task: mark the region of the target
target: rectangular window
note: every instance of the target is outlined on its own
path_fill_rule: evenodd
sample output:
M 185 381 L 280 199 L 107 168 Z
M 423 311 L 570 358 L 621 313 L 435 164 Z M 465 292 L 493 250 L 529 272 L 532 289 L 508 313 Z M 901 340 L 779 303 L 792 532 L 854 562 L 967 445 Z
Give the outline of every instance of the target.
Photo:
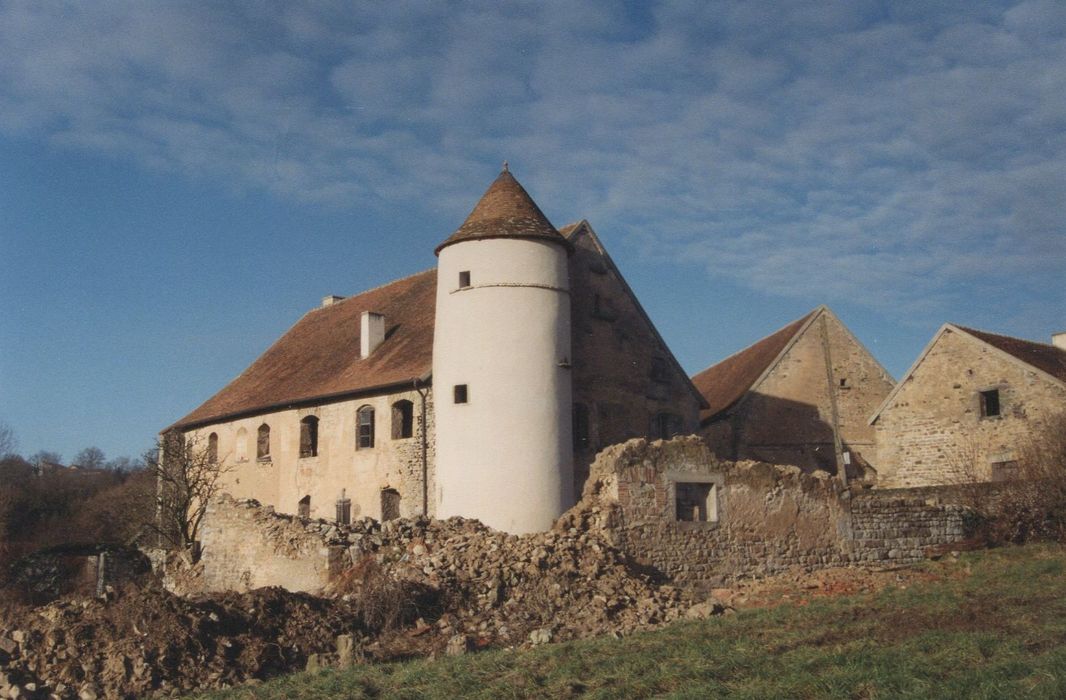
M 717 496 L 715 483 L 697 483 L 675 482 L 675 512 L 676 520 L 680 522 L 717 522 Z
M 1000 400 L 998 388 L 980 392 L 981 413 L 982 417 L 994 417 L 1000 415 Z
M 459 404 L 464 404 L 468 402 L 468 389 L 466 384 L 454 385 L 454 403 Z
M 459 271 L 459 288 L 466 288 L 470 286 L 471 280 L 470 271 Z

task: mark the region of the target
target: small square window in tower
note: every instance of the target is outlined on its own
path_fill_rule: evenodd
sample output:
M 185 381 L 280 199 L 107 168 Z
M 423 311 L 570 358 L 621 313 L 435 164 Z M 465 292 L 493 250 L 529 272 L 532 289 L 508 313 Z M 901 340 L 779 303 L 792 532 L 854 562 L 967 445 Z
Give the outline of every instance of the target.
M 463 404 L 468 403 L 468 385 L 464 384 L 454 385 L 454 403 L 459 404 Z
M 470 271 L 459 271 L 459 289 L 471 287 L 471 275 Z
M 1000 397 L 998 388 L 980 392 L 981 417 L 993 417 L 1001 415 Z

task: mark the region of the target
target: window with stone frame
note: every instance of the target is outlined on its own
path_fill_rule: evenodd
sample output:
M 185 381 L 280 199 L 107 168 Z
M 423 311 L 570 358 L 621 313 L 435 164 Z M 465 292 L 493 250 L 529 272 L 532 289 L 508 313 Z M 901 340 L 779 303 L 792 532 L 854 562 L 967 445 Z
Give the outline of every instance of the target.
M 368 449 L 374 447 L 374 432 L 375 424 L 374 409 L 368 405 L 364 405 L 357 410 L 357 441 L 356 445 L 357 449 Z
M 264 423 L 258 428 L 257 435 L 257 460 L 263 461 L 267 461 L 271 459 L 270 446 L 270 426 Z
M 413 403 L 408 400 L 402 399 L 392 403 L 392 439 L 404 439 L 413 437 Z
M 319 429 L 319 419 L 314 416 L 307 416 L 300 421 L 300 450 L 299 457 L 304 458 L 315 457 L 318 453 Z
M 979 392 L 980 409 L 982 417 L 996 417 L 1001 415 L 1001 410 L 1000 393 L 999 389 L 987 389 Z

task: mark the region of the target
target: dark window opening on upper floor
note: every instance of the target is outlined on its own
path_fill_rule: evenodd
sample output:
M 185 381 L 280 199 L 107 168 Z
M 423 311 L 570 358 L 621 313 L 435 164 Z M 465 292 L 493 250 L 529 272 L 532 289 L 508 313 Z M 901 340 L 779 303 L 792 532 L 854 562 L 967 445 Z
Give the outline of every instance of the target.
M 471 283 L 471 275 L 470 271 L 459 271 L 459 288 L 465 288 L 470 287 Z
M 300 421 L 300 457 L 312 457 L 317 456 L 318 448 L 318 436 L 319 419 L 314 416 L 307 416 Z
M 463 404 L 468 403 L 468 385 L 464 384 L 454 385 L 454 403 L 459 404 Z
M 264 423 L 258 428 L 257 435 L 257 460 L 266 461 L 270 459 L 270 427 Z
M 413 437 L 413 405 L 411 401 L 405 400 L 399 400 L 392 404 L 392 439 L 401 439 Z
M 209 463 L 217 463 L 218 459 L 218 434 L 213 432 L 208 437 L 207 449 L 208 453 L 207 455 Z
M 982 417 L 993 417 L 1001 415 L 1000 395 L 998 388 L 980 392 L 981 413 Z
M 683 432 L 683 420 L 681 416 L 674 414 L 663 412 L 653 417 L 651 429 L 651 438 L 667 440 Z

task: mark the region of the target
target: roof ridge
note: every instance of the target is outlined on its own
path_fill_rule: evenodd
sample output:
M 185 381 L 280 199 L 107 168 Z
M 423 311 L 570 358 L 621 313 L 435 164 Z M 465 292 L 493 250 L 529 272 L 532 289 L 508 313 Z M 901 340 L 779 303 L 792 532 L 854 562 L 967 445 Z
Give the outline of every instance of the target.
M 821 305 L 808 313 L 789 322 L 780 327 L 763 337 L 750 343 L 750 344 L 695 373 L 693 376 L 697 376 L 735 357 L 744 353 L 752 348 L 769 339 L 793 325 L 800 324 L 794 333 L 793 337 L 802 330 L 802 325 L 801 321 L 805 322 L 810 317 L 824 308 L 829 308 Z
M 437 268 L 434 266 L 412 274 L 386 282 L 374 287 L 352 294 L 329 306 L 319 306 L 312 309 L 306 313 L 310 313 L 324 309 L 339 306 L 370 293 L 378 291 L 395 284 L 403 282 L 428 273 L 435 272 Z

